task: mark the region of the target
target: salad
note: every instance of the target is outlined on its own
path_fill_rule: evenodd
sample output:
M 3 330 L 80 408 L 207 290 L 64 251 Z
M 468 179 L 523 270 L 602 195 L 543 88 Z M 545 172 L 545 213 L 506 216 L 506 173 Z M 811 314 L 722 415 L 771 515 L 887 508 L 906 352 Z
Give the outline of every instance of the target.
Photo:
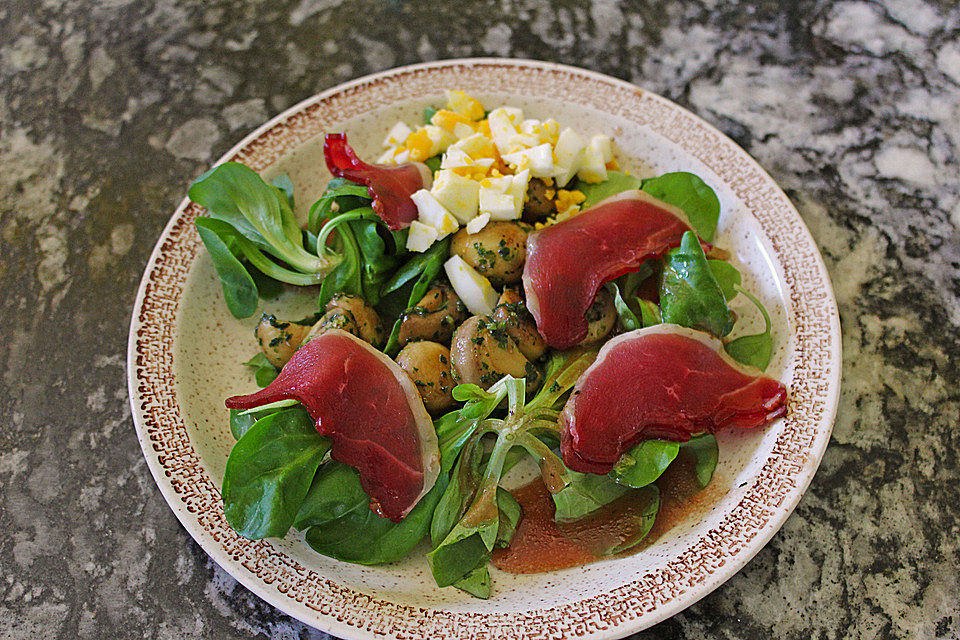
M 318 299 L 317 313 L 305 319 L 262 314 L 247 364 L 260 391 L 226 399 L 235 443 L 226 466 L 222 492 L 225 516 L 236 532 L 250 539 L 282 537 L 295 528 L 318 553 L 351 563 L 393 563 L 428 539 L 427 559 L 436 582 L 486 599 L 493 593 L 489 563 L 511 571 L 534 571 L 569 566 L 640 548 L 671 496 L 685 499 L 710 483 L 718 459 L 717 430 L 759 427 L 786 414 L 786 388 L 763 374 L 774 350 L 770 318 L 760 302 L 741 286 L 741 275 L 713 240 L 720 213 L 719 198 L 702 179 L 686 171 L 641 178 L 620 170 L 609 135 L 586 136 L 551 119 L 526 119 L 521 109 L 503 105 L 490 110 L 463 91 L 448 91 L 446 104 L 426 109 L 419 127 L 399 122 L 385 134 L 383 154 L 372 164 L 360 159 L 342 133 L 326 134 L 323 156 L 333 177 L 301 227 L 294 214 L 294 187 L 284 175 L 269 184 L 244 164 L 223 163 L 195 180 L 188 196 L 207 210 L 195 223 L 220 279 L 227 308 L 237 318 L 247 318 L 291 285 Z M 728 303 L 741 294 L 764 320 L 764 332 L 745 335 Z M 511 470 L 530 459 L 540 478 L 526 487 L 508 491 Z

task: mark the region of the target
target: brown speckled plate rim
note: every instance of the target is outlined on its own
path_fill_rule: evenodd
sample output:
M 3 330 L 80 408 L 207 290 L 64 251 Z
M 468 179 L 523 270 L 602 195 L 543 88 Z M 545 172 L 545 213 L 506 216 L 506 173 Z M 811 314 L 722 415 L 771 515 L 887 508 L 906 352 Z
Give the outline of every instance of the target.
M 480 58 L 433 62 L 394 69 L 342 84 L 293 106 L 249 135 L 218 161 L 242 160 L 261 170 L 292 147 L 283 137 L 326 109 L 336 120 L 360 93 L 379 92 L 380 101 L 389 100 L 391 89 L 430 79 L 439 91 L 449 73 L 488 74 L 491 84 L 548 76 L 552 83 L 581 90 L 587 83 L 611 95 L 590 106 L 632 117 L 638 126 L 647 126 L 711 168 L 749 208 L 763 232 L 783 275 L 781 282 L 789 302 L 789 322 L 798 328 L 789 345 L 792 367 L 790 411 L 775 445 L 739 503 L 720 522 L 678 557 L 618 589 L 568 604 L 510 613 L 453 612 L 379 600 L 336 583 L 301 566 L 265 541 L 246 541 L 230 529 L 222 515 L 219 489 L 207 474 L 192 445 L 177 404 L 173 367 L 173 346 L 178 308 L 186 277 L 200 247 L 192 223 L 200 208 L 183 200 L 155 245 L 138 291 L 129 333 L 127 371 L 132 412 L 143 453 L 161 492 L 184 527 L 218 564 L 259 597 L 311 626 L 345 638 L 414 638 L 443 635 L 449 638 L 619 638 L 651 626 L 696 602 L 732 576 L 770 540 L 793 510 L 814 475 L 829 440 L 839 396 L 841 347 L 839 317 L 829 278 L 813 239 L 792 203 L 760 166 L 721 132 L 679 106 L 624 81 L 577 68 L 537 61 Z

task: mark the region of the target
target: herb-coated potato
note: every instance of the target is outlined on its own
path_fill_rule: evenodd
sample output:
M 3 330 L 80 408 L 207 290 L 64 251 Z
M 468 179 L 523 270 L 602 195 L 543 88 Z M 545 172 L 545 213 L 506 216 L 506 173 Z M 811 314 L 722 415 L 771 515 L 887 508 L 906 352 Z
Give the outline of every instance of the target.
M 327 312 L 312 326 L 300 345 L 302 346 L 314 338 L 332 329 L 340 329 L 361 338 L 360 331 L 352 313 L 336 307 Z
M 445 284 L 437 284 L 429 289 L 415 307 L 403 314 L 398 339 L 400 346 L 415 340 L 428 340 L 441 343 L 449 343 L 455 329 L 468 315 L 466 308 L 451 287 Z
M 587 309 L 586 316 L 588 323 L 587 336 L 581 341 L 579 345 L 587 345 L 603 339 L 609 335 L 614 329 L 617 319 L 616 309 L 614 303 L 613 297 L 606 288 L 601 288 L 598 292 L 592 305 Z
M 407 344 L 397 355 L 396 361 L 411 379 L 417 388 L 428 412 L 436 414 L 445 410 L 453 405 L 452 389 L 455 385 L 451 374 L 450 353 L 448 349 L 439 343 L 428 341 L 420 341 Z
M 543 338 L 537 330 L 535 321 L 522 300 L 518 291 L 510 287 L 506 287 L 501 295 L 497 305 L 491 315 L 491 319 L 501 327 L 513 339 L 524 356 L 532 362 L 540 359 L 546 351 L 547 346 Z
M 279 321 L 274 315 L 263 314 L 254 334 L 267 360 L 276 367 L 283 367 L 299 347 L 308 333 L 311 329 L 310 325 L 301 324 L 289 321 Z
M 381 321 L 376 311 L 360 297 L 352 294 L 337 294 L 326 304 L 327 313 L 340 311 L 352 321 L 355 331 L 345 327 L 338 327 L 351 332 L 358 337 L 376 347 L 380 348 L 384 340 L 384 333 Z
M 526 378 L 527 389 L 532 390 L 539 386 L 541 372 L 523 354 L 510 336 L 487 316 L 473 316 L 464 322 L 456 331 L 453 338 L 450 351 L 454 377 L 457 382 L 476 384 L 486 389 L 505 375 L 510 375 L 516 378 Z
M 526 240 L 528 232 L 527 226 L 515 221 L 490 222 L 476 234 L 468 234 L 465 227 L 453 236 L 450 247 L 451 255 L 457 255 L 497 286 L 519 282 L 521 278 L 526 255 Z

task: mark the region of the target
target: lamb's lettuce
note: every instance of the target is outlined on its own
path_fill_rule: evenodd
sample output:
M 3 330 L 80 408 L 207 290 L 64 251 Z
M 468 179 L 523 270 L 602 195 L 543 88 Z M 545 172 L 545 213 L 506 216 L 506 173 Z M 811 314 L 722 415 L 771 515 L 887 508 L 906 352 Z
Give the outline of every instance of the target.
M 408 311 L 415 307 L 423 298 L 432 283 L 438 276 L 449 253 L 450 236 L 436 242 L 425 252 L 417 254 L 395 272 L 391 278 L 384 283 L 381 288 L 381 295 L 386 296 L 398 292 L 406 285 L 412 283 L 406 304 L 403 310 Z M 395 319 L 385 347 L 383 351 L 392 357 L 396 355 L 400 347 L 398 339 L 402 317 L 398 314 Z
M 699 236 L 707 242 L 712 241 L 719 220 L 720 204 L 716 193 L 697 175 L 687 172 L 671 172 L 656 177 L 643 180 L 642 190 L 656 198 L 682 210 Z
M 295 524 L 301 528 L 306 528 L 305 540 L 317 552 L 343 561 L 367 565 L 393 562 L 403 557 L 427 534 L 435 507 L 446 486 L 446 478 L 441 476 L 431 489 L 400 522 L 394 522 L 375 513 L 369 507 L 370 499 L 360 486 L 359 475 L 353 468 L 332 461 L 327 463 L 317 476 L 297 516 Z
M 255 380 L 257 385 L 262 388 L 268 386 L 279 374 L 279 369 L 269 362 L 263 352 L 260 351 L 243 365 L 253 368 Z
M 653 439 L 640 442 L 623 455 L 610 473 L 610 477 L 614 479 L 617 483 L 628 487 L 639 488 L 652 484 L 668 467 L 678 455 L 681 443 L 677 442 Z
M 764 320 L 765 327 L 763 331 L 757 334 L 741 336 L 726 343 L 725 348 L 728 354 L 739 362 L 743 364 L 755 367 L 761 370 L 765 370 L 769 364 L 773 353 L 772 323 L 769 315 L 762 303 L 753 295 L 738 286 L 737 290 L 750 300 L 760 311 Z
M 243 434 L 233 448 L 227 461 L 222 490 L 225 516 L 232 528 L 245 537 L 252 539 L 284 536 L 294 522 L 322 459 L 330 448 L 330 441 L 317 433 L 314 421 L 304 408 L 298 406 L 273 413 L 259 420 Z
M 515 530 L 521 512 L 514 500 L 500 485 L 503 474 L 516 457 L 511 455 L 515 447 L 533 456 L 548 486 L 557 492 L 570 484 L 571 473 L 547 442 L 555 443 L 559 439 L 558 408 L 581 374 L 596 357 L 596 350 L 574 350 L 555 354 L 547 364 L 544 385 L 530 402 L 525 401 L 525 380 L 506 376 L 486 391 L 475 385 L 457 385 L 453 397 L 467 404 L 456 412 L 457 418 L 445 418 L 445 432 L 456 435 L 456 442 L 463 442 L 455 465 L 452 470 L 450 483 L 434 514 L 430 532 L 434 548 L 427 556 L 437 585 L 458 587 L 481 597 L 489 596 L 485 566 L 494 548 L 509 541 Z M 505 401 L 508 413 L 502 418 L 492 417 L 493 412 Z
M 695 174 L 687 172 L 669 172 L 653 178 L 641 179 L 621 171 L 607 171 L 607 181 L 593 184 L 580 182 L 575 186 L 587 197 L 582 206 L 586 208 L 616 194 L 635 189 L 639 189 L 662 201 L 681 209 L 698 235 L 705 241 L 712 241 L 716 230 L 720 212 L 720 205 L 718 197 L 711 187 Z
M 618 171 L 607 171 L 607 180 L 599 183 L 591 183 L 577 182 L 577 189 L 587 197 L 582 204 L 583 210 L 611 196 L 627 191 L 641 188 L 642 180 L 632 175 Z
M 723 292 L 708 263 L 696 234 L 688 231 L 683 235 L 680 247 L 668 253 L 661 278 L 660 295 L 660 305 L 662 321 L 703 331 L 722 338 L 732 330 L 735 320 L 727 306 Z

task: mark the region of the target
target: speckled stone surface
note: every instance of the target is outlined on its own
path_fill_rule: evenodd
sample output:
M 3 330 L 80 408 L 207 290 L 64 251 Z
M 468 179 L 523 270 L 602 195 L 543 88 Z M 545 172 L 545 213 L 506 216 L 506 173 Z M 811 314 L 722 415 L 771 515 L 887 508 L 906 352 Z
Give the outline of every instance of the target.
M 812 486 L 787 524 L 744 570 L 703 601 L 636 638 L 960 638 L 960 340 L 960 14 L 955 1 L 617 2 L 517 0 L 471 2 L 294 0 L 268 3 L 104 0 L 86 2 L 9 0 L 0 5 L 0 423 L 0 637 L 18 640 L 49 638 L 326 638 L 258 600 L 211 562 L 179 525 L 153 483 L 139 450 L 128 406 L 124 362 L 129 315 L 142 269 L 160 231 L 191 179 L 253 127 L 291 104 L 344 80 L 401 64 L 473 55 L 529 57 L 574 64 L 635 82 L 690 108 L 743 145 L 789 193 L 821 246 L 841 306 L 844 346 L 844 389 L 832 442 Z

